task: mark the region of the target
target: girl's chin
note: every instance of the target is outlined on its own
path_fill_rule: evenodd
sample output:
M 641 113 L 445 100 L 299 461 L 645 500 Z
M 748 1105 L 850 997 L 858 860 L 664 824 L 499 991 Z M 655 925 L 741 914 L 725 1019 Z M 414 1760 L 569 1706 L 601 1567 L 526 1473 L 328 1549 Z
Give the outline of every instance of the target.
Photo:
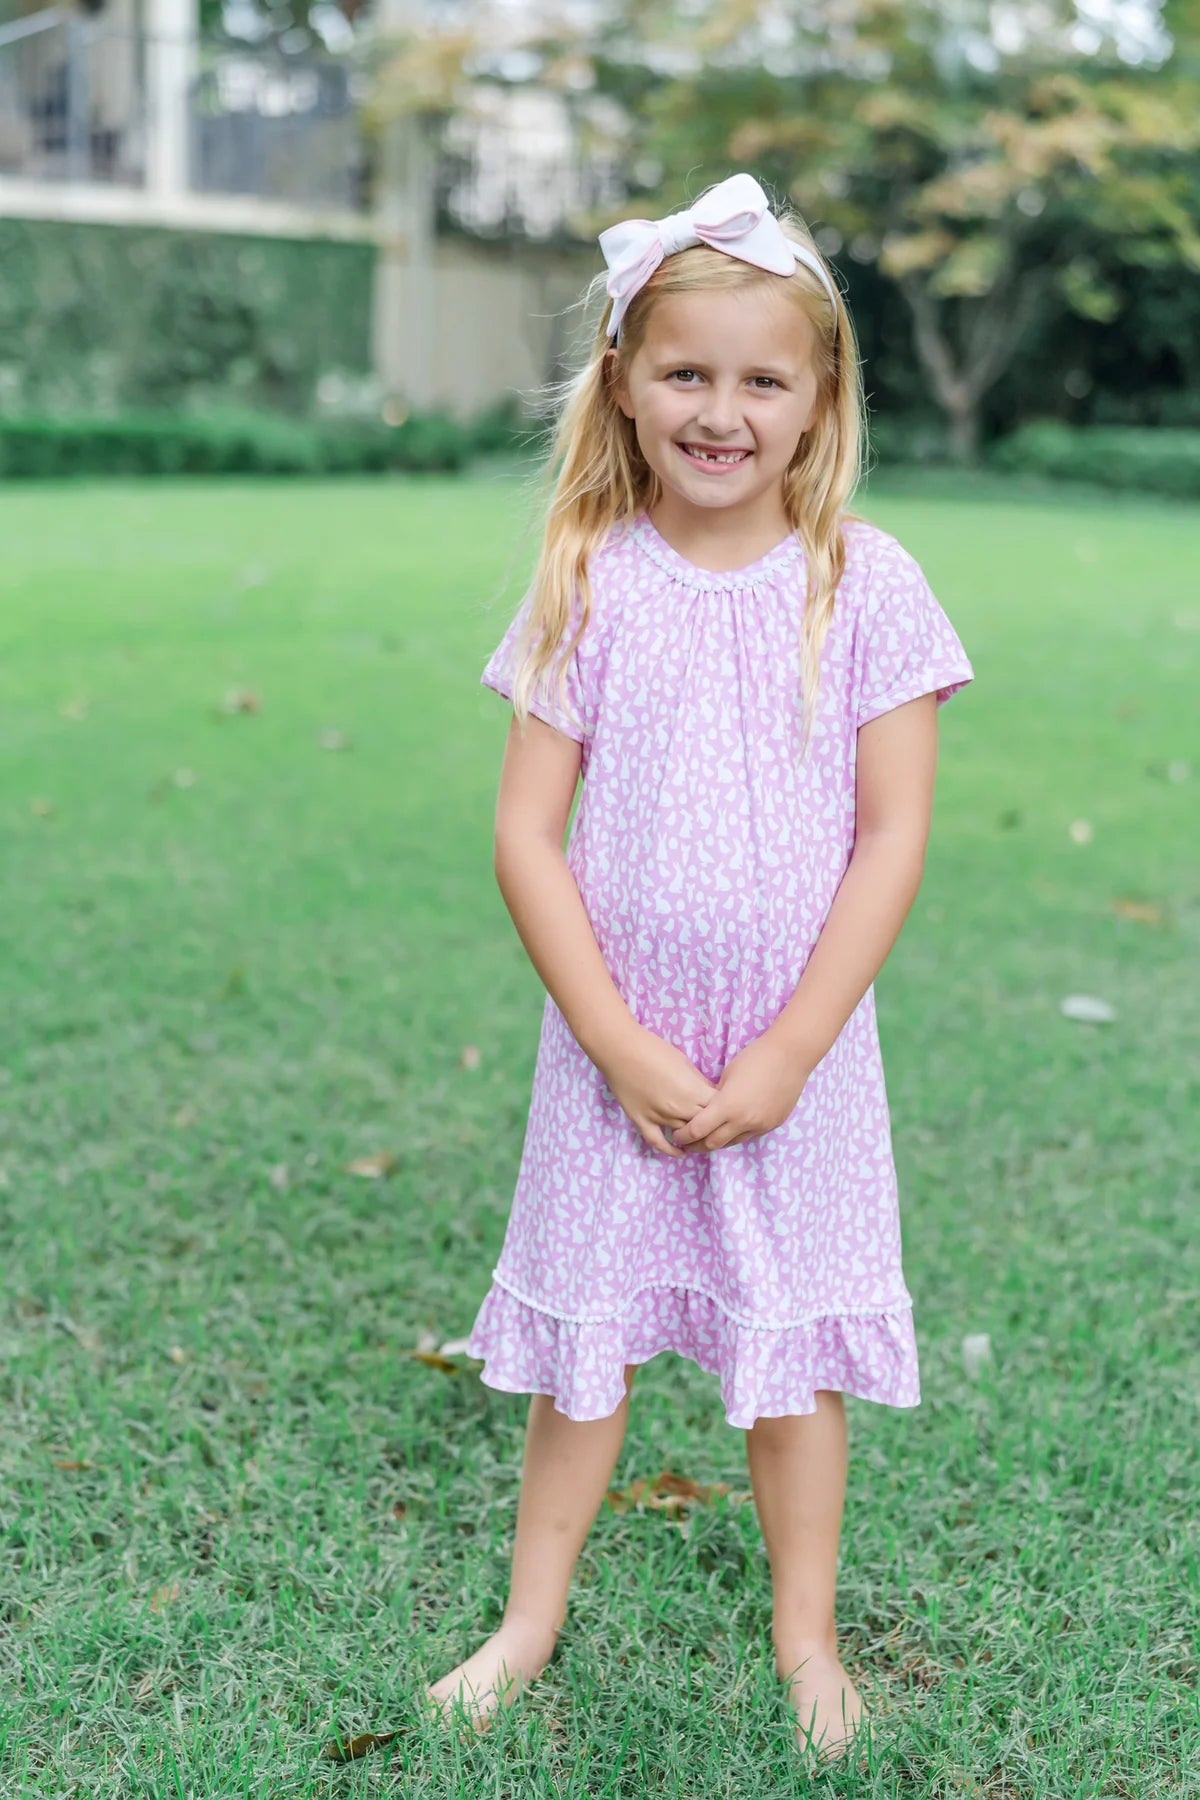
M 702 473 L 698 479 L 691 479 L 679 470 L 677 457 L 675 462 L 654 470 L 661 484 L 679 497 L 686 504 L 702 508 L 706 506 L 719 508 L 734 505 L 743 506 L 757 498 L 762 491 L 762 479 L 746 478 L 732 481 L 718 477 L 710 478 Z

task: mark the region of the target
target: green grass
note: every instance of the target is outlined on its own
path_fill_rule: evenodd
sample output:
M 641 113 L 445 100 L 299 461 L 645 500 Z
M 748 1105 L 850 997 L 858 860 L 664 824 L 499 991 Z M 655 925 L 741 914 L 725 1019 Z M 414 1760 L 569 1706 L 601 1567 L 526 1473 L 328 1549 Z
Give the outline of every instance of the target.
M 601 1512 L 581 1560 L 560 1649 L 534 1695 L 476 1745 L 414 1732 L 342 1768 L 321 1759 L 329 1735 L 405 1726 L 419 1692 L 495 1627 L 505 1596 L 527 1402 L 412 1360 L 414 1345 L 466 1335 L 499 1248 L 519 1157 L 542 995 L 492 881 L 490 824 L 508 709 L 476 680 L 517 589 L 490 605 L 518 537 L 523 501 L 510 479 L 423 482 L 108 484 L 12 489 L 0 496 L 0 926 L 5 995 L 0 1023 L 0 1795 L 782 1796 L 806 1792 L 770 1653 L 768 1568 L 752 1506 L 727 1497 L 693 1512 L 686 1532 L 659 1511 Z M 843 1653 L 875 1718 L 870 1758 L 813 1779 L 812 1792 L 1000 1799 L 1200 1795 L 1195 1506 L 1200 1369 L 1195 978 L 1200 920 L 1200 612 L 1186 509 L 1002 486 L 878 480 L 859 505 L 918 555 L 973 658 L 978 681 L 944 710 L 936 820 L 924 888 L 877 988 L 925 1398 L 913 1412 L 848 1401 L 852 1455 L 839 1583 Z M 639 1374 L 618 1484 L 670 1470 L 746 1492 L 744 1441 L 725 1424 L 714 1379 L 666 1355 Z M 1110 1000 L 1113 1026 L 1071 1024 L 1058 1002 L 1076 991 Z M 993 1367 L 969 1379 L 961 1339 L 990 1333 Z M 383 1181 L 349 1175 L 345 1164 L 375 1151 L 397 1158 Z M 258 713 L 220 710 L 239 687 L 259 693 Z M 1114 900 L 1154 903 L 1156 920 L 1119 916 Z

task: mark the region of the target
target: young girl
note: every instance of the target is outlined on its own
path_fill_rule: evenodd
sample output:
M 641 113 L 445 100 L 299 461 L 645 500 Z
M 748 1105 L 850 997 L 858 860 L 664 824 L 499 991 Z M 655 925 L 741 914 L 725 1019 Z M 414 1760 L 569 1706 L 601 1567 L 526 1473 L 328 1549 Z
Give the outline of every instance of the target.
M 499 783 L 495 874 L 522 941 L 547 991 L 526 1137 L 507 1236 L 468 1343 L 489 1387 L 531 1395 L 509 1600 L 499 1630 L 425 1694 L 443 1716 L 464 1705 L 476 1726 L 543 1670 L 564 1622 L 571 1571 L 615 1469 L 636 1366 L 670 1349 L 717 1377 L 728 1424 L 742 1430 L 773 1581 L 773 1649 L 806 1745 L 842 1755 L 863 1712 L 838 1653 L 833 1602 L 848 1449 L 843 1394 L 902 1408 L 920 1403 L 910 1296 L 903 1280 L 896 1183 L 872 985 L 918 892 L 932 810 L 939 705 L 974 676 L 961 644 L 912 555 L 846 506 L 859 478 L 864 411 L 854 332 L 831 274 L 800 218 L 773 216 L 758 182 L 741 173 L 709 190 L 690 210 L 602 232 L 609 298 L 591 356 L 564 406 L 552 467 L 558 471 L 533 584 L 481 678 L 515 704 Z M 564 855 L 563 835 L 581 774 L 583 793 Z

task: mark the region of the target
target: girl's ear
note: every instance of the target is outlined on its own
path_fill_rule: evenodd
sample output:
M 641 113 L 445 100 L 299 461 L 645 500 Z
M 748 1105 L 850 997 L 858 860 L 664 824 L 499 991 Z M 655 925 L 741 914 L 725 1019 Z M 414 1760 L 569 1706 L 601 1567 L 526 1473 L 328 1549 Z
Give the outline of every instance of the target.
M 822 423 L 829 408 L 818 391 L 814 393 L 806 421 L 802 429 L 802 435 L 806 435 Z
M 606 386 L 626 418 L 632 419 L 633 413 L 629 397 L 627 384 L 621 361 L 615 349 L 611 348 L 605 352 L 603 363 L 603 373 Z

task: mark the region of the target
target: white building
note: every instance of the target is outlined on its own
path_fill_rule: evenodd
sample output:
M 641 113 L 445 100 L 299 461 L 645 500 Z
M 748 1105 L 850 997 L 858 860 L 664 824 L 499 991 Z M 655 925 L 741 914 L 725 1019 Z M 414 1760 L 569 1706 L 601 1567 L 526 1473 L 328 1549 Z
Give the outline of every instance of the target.
M 512 393 L 528 393 L 559 372 L 567 328 L 561 314 L 599 263 L 594 252 L 564 242 L 563 221 L 619 197 L 619 132 L 613 131 L 611 153 L 583 165 L 573 153 L 569 115 L 560 96 L 534 89 L 481 88 L 437 135 L 413 116 L 388 123 L 373 144 L 360 123 L 370 79 L 363 56 L 283 53 L 275 46 L 208 45 L 197 36 L 196 0 L 88 0 L 88 12 L 73 3 L 44 8 L 0 28 L 0 217 L 368 241 L 377 247 L 372 355 L 383 399 L 419 410 L 440 406 L 465 414 Z M 408 25 L 415 0 L 378 0 L 376 41 Z

